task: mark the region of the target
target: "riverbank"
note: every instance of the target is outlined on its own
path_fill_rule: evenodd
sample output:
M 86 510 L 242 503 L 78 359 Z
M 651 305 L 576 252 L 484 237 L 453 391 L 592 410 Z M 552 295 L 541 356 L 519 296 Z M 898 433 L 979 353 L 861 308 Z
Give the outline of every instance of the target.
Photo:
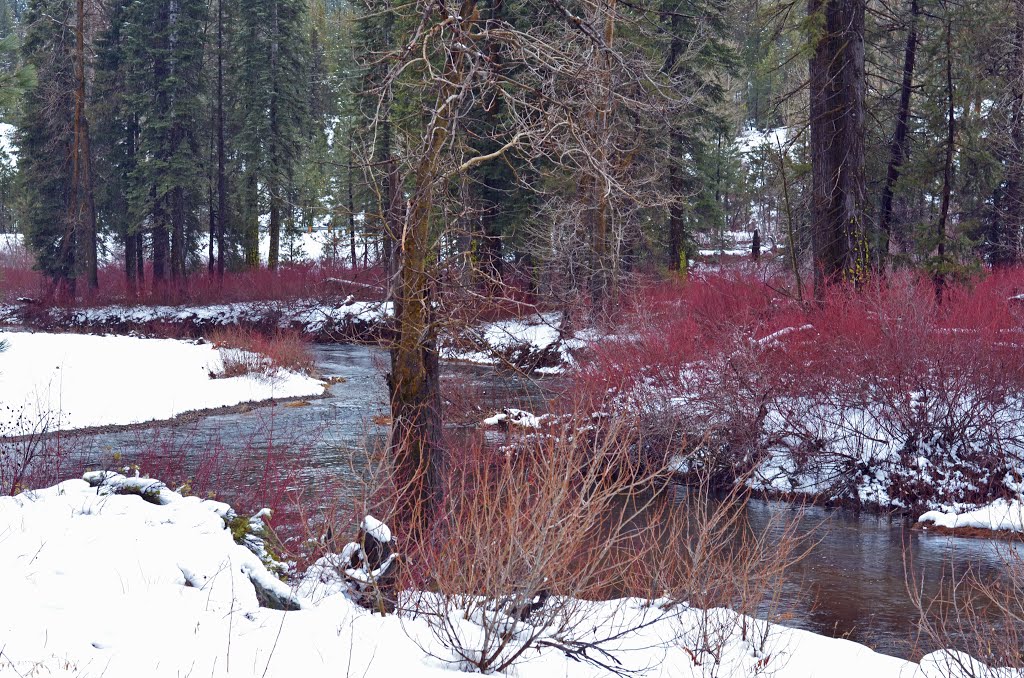
M 41 305 L 29 300 L 17 305 L 0 306 L 0 326 L 23 327 L 34 331 L 134 335 L 156 338 L 207 338 L 228 328 L 256 332 L 269 336 L 284 332 L 295 333 L 311 343 L 361 344 L 387 346 L 394 338 L 392 302 L 360 300 L 348 296 L 331 300 L 309 299 L 249 302 L 206 305 L 121 305 L 75 308 Z M 576 364 L 575 356 L 597 338 L 591 330 L 566 333 L 561 326 L 561 315 L 557 313 L 535 313 L 518 317 L 446 327 L 441 335 L 441 359 L 543 374 L 560 373 Z
M 0 437 L 16 439 L 70 430 L 105 430 L 184 418 L 261 403 L 321 396 L 327 384 L 321 380 L 270 365 L 262 357 L 233 349 L 218 349 L 211 344 L 167 339 L 147 339 L 134 337 L 14 332 L 0 332 L 0 340 L 8 345 L 0 355 L 0 387 L 4 406 L 0 413 Z M 246 365 L 245 372 L 226 372 L 232 363 Z
M 836 288 L 815 304 L 780 295 L 781 281 L 764 282 L 744 272 L 706 276 L 684 283 L 657 283 L 639 292 L 613 337 L 594 345 L 572 379 L 574 396 L 592 412 L 629 419 L 678 459 L 681 474 L 699 470 L 725 482 L 742 482 L 764 495 L 918 517 L 932 510 L 963 514 L 1001 501 L 1024 501 L 1024 311 L 1017 297 L 1018 279 L 996 274 L 949 288 L 939 305 L 930 279 L 903 273 L 859 290 Z
M 259 521 L 236 520 L 228 505 L 178 495 L 151 483 L 128 479 L 125 490 L 100 481 L 97 488 L 78 480 L 0 500 L 0 533 L 5 534 L 0 569 L 16 586 L 5 587 L 5 605 L 0 608 L 0 677 L 11 678 L 33 672 L 56 676 L 150 676 L 209 675 L 313 676 L 364 675 L 452 676 L 468 667 L 454 649 L 436 637 L 427 619 L 412 612 L 381 617 L 354 605 L 328 568 L 293 574 L 284 584 L 253 551 L 259 552 Z M 754 620 L 728 611 L 663 606 L 659 600 L 631 599 L 580 603 L 588 623 L 543 636 L 515 665 L 516 675 L 585 678 L 608 675 L 609 668 L 643 676 L 722 676 L 772 675 L 781 678 L 829 677 L 932 678 L 949 675 L 943 653 L 933 653 L 916 663 L 878 654 L 859 644 Z M 270 589 L 299 609 L 287 612 L 262 606 L 259 591 Z M 455 627 L 466 644 L 483 643 L 478 623 L 464 618 Z M 715 622 L 715 648 L 699 635 L 709 619 Z M 518 627 L 528 634 L 528 620 Z

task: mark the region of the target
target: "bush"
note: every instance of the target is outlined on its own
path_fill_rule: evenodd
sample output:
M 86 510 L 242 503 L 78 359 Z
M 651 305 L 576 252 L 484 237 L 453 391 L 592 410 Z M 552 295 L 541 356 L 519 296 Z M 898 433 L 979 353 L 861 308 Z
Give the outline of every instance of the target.
M 825 498 L 904 508 L 931 507 L 941 503 L 979 503 L 1014 493 L 1024 468 L 1024 364 L 1020 360 L 1022 307 L 1012 296 L 1018 280 L 1005 273 L 949 289 L 939 305 L 930 280 L 907 273 L 856 290 L 835 287 L 821 304 L 802 305 L 773 295 L 769 287 L 753 278 L 714 276 L 684 284 L 659 286 L 630 304 L 634 310 L 613 338 L 597 345 L 573 386 L 597 407 L 635 415 L 658 426 L 679 431 L 678 442 L 692 458 L 691 468 L 711 467 L 724 483 L 757 469 L 754 484 L 779 493 L 811 493 Z
M 265 374 L 269 376 L 279 368 L 305 374 L 313 374 L 315 370 L 315 363 L 308 344 L 298 332 L 280 331 L 273 335 L 268 336 L 254 330 L 232 327 L 213 332 L 208 339 L 220 350 L 225 369 L 219 376 L 228 377 L 249 374 Z

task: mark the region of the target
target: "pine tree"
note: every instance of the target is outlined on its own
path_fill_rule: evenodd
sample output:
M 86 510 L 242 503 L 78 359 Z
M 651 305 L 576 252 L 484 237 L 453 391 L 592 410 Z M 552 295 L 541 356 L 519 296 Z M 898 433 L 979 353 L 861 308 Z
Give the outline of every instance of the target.
M 125 273 L 129 289 L 137 293 L 143 277 L 143 217 L 135 211 L 131 198 L 136 193 L 137 163 L 140 129 L 139 113 L 129 100 L 128 56 L 125 32 L 131 27 L 127 22 L 129 8 L 135 0 L 121 0 L 111 5 L 108 26 L 97 42 L 96 97 L 96 171 L 98 180 L 97 205 L 99 222 L 109 231 L 117 235 L 124 244 Z
M 722 144 L 727 125 L 719 110 L 724 94 L 720 76 L 736 68 L 737 57 L 726 41 L 727 29 L 723 5 L 705 0 L 663 0 L 659 10 L 663 31 L 662 35 L 664 59 L 662 71 L 680 105 L 669 108 L 666 115 L 668 148 L 665 182 L 669 200 L 667 225 L 668 263 L 670 270 L 686 270 L 688 259 L 692 252 L 695 233 L 722 223 L 720 201 L 724 161 Z M 712 140 L 715 149 L 708 147 Z
M 76 98 L 79 88 L 76 76 L 76 3 L 72 0 L 33 0 L 27 12 L 27 27 L 23 48 L 25 59 L 38 73 L 37 84 L 25 93 L 17 140 L 21 152 L 20 169 L 22 198 L 24 205 L 23 223 L 28 243 L 37 255 L 37 267 L 54 281 L 59 294 L 75 295 L 77 279 L 89 262 L 79 259 L 83 250 L 81 240 L 90 236 L 81 232 L 84 191 L 77 191 L 74 157 L 81 149 L 75 136 Z
M 304 127 L 308 124 L 309 99 L 306 56 L 309 49 L 306 25 L 306 7 L 303 0 L 241 0 L 235 46 L 235 66 L 238 70 L 236 111 L 238 130 L 236 144 L 245 176 L 242 197 L 246 210 L 245 220 L 247 260 L 250 265 L 257 263 L 255 248 L 258 243 L 258 189 L 261 185 L 266 194 L 269 213 L 269 245 L 268 266 L 274 270 L 279 264 L 282 219 L 300 153 Z
M 128 101 L 143 122 L 140 127 L 136 166 L 131 173 L 133 213 L 152 227 L 154 284 L 160 284 L 168 274 L 173 281 L 185 276 L 189 237 L 196 231 L 198 206 L 201 200 L 198 190 L 204 175 L 198 132 L 204 109 L 202 75 L 205 24 L 207 20 L 207 4 L 202 0 L 139 0 L 128 7 L 125 40 Z

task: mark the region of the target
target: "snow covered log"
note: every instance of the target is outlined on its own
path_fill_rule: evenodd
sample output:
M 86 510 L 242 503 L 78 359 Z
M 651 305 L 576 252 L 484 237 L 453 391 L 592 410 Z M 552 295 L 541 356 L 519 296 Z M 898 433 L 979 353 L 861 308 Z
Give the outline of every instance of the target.
M 395 611 L 397 596 L 396 586 L 399 557 L 394 548 L 397 544 L 389 526 L 370 515 L 366 515 L 361 523 L 356 542 L 351 542 L 344 547 L 341 556 L 344 578 L 348 585 L 350 598 L 362 607 L 382 614 L 389 614 Z

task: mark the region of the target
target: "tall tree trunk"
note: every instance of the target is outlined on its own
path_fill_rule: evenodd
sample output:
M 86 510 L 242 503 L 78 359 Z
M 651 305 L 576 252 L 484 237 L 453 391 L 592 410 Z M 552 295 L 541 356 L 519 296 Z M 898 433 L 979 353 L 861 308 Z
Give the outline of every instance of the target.
M 612 270 L 609 213 L 610 209 L 607 187 L 598 177 L 593 183 L 592 219 L 591 223 L 592 261 L 591 295 L 595 305 L 603 313 L 614 296 L 615 281 Z M 611 50 L 615 41 L 617 0 L 604 0 L 601 4 L 605 12 L 602 49 L 599 53 L 604 72 L 601 80 L 597 106 L 595 113 L 598 143 L 595 152 L 599 166 L 605 167 L 609 161 L 611 141 L 610 137 L 613 102 L 614 98 L 612 75 Z
M 1010 148 L 1005 160 L 1007 181 L 1004 194 L 1000 202 L 1003 209 L 997 216 L 998 226 L 993 228 L 988 246 L 990 261 L 994 267 L 1010 266 L 1018 260 L 1021 236 L 1024 231 L 1024 0 L 1014 0 L 1015 24 L 1012 47 L 1011 96 L 1011 113 Z
M 183 187 L 177 186 L 170 191 L 171 223 L 171 249 L 170 253 L 171 269 L 171 279 L 177 283 L 183 281 L 185 274 L 185 261 L 187 208 L 185 195 Z
M 895 129 L 890 147 L 890 154 L 884 187 L 882 192 L 878 227 L 879 237 L 876 249 L 876 266 L 880 271 L 885 268 L 890 246 L 894 187 L 899 178 L 902 165 L 907 155 L 906 142 L 909 126 L 910 103 L 912 91 L 917 44 L 917 25 L 920 12 L 919 0 L 911 0 L 909 24 L 905 49 L 902 85 Z
M 224 104 L 224 69 L 223 58 L 224 52 L 223 35 L 224 29 L 223 0 L 218 0 L 217 31 L 217 191 L 218 195 L 216 228 L 217 234 L 217 262 L 216 267 L 217 275 L 222 278 L 225 270 L 225 235 L 228 227 L 227 184 L 225 165 L 225 127 Z
M 954 91 L 952 73 L 952 17 L 947 17 L 945 42 L 946 50 L 946 62 L 945 67 L 947 98 L 947 130 L 942 192 L 939 217 L 936 226 L 936 258 L 934 276 L 934 282 L 937 300 L 941 303 L 945 286 L 946 248 L 946 232 L 951 196 L 953 162 L 955 146 L 955 118 Z
M 397 336 L 391 350 L 391 371 L 388 377 L 392 417 L 390 448 L 394 460 L 399 486 L 404 491 L 405 509 L 414 526 L 426 516 L 426 510 L 440 490 L 439 468 L 442 445 L 442 419 L 437 344 L 437 328 L 433 318 L 433 281 L 431 266 L 435 250 L 431 243 L 430 228 L 434 189 L 440 170 L 441 154 L 447 142 L 458 105 L 457 94 L 463 86 L 465 56 L 459 51 L 448 67 L 443 85 L 439 90 L 432 116 L 423 135 L 423 148 L 412 174 L 414 185 L 398 249 L 397 291 L 393 298 Z M 461 31 L 467 31 L 475 11 L 475 0 L 464 0 L 459 15 L 462 19 Z
M 259 208 L 258 179 L 254 168 L 248 168 L 243 186 L 244 196 L 243 204 L 249 207 L 244 228 L 244 248 L 246 267 L 251 268 L 257 268 L 260 262 L 259 247 Z
M 144 241 L 143 236 L 136 225 L 130 223 L 127 204 L 123 206 L 125 222 L 123 226 L 125 233 L 125 268 L 127 288 L 132 296 L 138 295 L 143 290 L 142 267 L 139 262 L 144 256 Z M 139 130 L 137 113 L 132 113 L 130 117 L 129 129 L 126 136 L 125 161 L 125 167 L 135 167 L 135 162 Z M 125 186 L 131 181 L 127 172 L 124 175 Z
M 281 202 L 280 193 L 282 189 L 277 180 L 278 167 L 270 167 L 267 182 L 270 209 L 269 224 L 269 240 L 268 269 L 273 270 L 278 269 L 280 248 Z M 272 0 L 271 24 L 272 38 L 271 45 L 270 70 L 272 77 L 276 76 L 278 69 L 279 35 L 278 0 Z M 270 143 L 274 146 L 279 146 L 278 102 L 277 85 L 276 80 L 272 84 L 269 109 Z
M 136 256 L 136 273 L 137 289 L 141 291 L 144 287 L 145 277 L 145 241 L 143 232 L 139 232 L 134 235 L 137 239 Z
M 169 235 L 166 226 L 162 225 L 164 221 L 163 209 L 158 207 L 154 214 L 154 219 L 159 225 L 153 228 L 152 232 L 153 280 L 153 286 L 155 290 L 162 286 L 167 276 L 169 244 Z
M 864 103 L 865 95 L 864 40 L 865 0 L 809 0 L 808 11 L 811 16 L 822 12 L 824 31 L 817 41 L 810 62 L 810 108 L 812 187 L 811 207 L 815 294 L 822 299 L 826 285 L 844 280 L 860 285 L 866 278 L 867 250 L 864 219 L 865 187 L 864 158 Z
M 209 152 L 209 173 L 207 177 L 207 193 L 208 227 L 207 270 L 209 276 L 214 275 L 216 266 L 215 257 L 216 223 L 217 219 L 215 202 L 214 198 L 216 190 L 216 166 L 215 162 L 216 148 L 215 138 L 211 136 Z M 216 130 L 216 116 L 215 107 L 211 116 L 212 127 Z
M 479 208 L 478 229 L 466 230 L 472 236 L 474 230 L 478 230 L 479 277 L 478 286 L 487 295 L 500 295 L 504 275 L 502 234 L 500 230 L 499 218 L 502 212 L 502 188 L 499 178 L 488 172 L 485 168 L 477 181 L 470 183 L 467 175 L 467 194 L 476 194 L 476 199 L 467 202 L 467 207 L 470 203 Z M 485 141 L 481 149 L 484 153 L 493 152 L 498 146 L 491 141 L 486 141 L 499 126 L 503 112 L 501 95 L 493 91 L 486 91 L 484 95 L 482 121 L 483 132 L 481 136 Z M 499 81 L 502 77 L 502 53 L 499 42 L 489 38 L 486 45 L 491 79 Z M 488 35 L 497 30 L 504 18 L 504 0 L 490 0 L 484 28 Z
M 670 153 L 668 173 L 668 185 L 670 196 L 668 231 L 669 239 L 669 269 L 682 272 L 687 271 L 687 253 L 685 249 L 685 184 L 681 164 L 683 151 L 682 136 L 681 132 L 673 128 L 670 132 Z
M 133 297 L 138 294 L 137 264 L 139 241 L 138 233 L 130 233 L 125 236 L 124 242 L 125 250 L 125 273 L 128 293 Z
M 350 243 L 351 264 L 353 269 L 356 269 L 358 265 L 356 240 L 356 226 L 354 198 L 354 180 L 353 135 L 349 133 L 348 142 L 347 165 L 347 201 Z M 364 261 L 366 256 L 365 252 L 366 248 L 364 244 Z
M 98 288 L 96 217 L 91 169 L 91 154 L 89 128 L 85 109 L 86 101 L 86 89 L 84 0 L 77 0 L 74 61 L 76 86 L 74 100 L 72 164 L 72 179 L 71 222 L 76 233 L 76 273 L 84 277 L 88 289 L 93 290 Z
M 670 122 L 669 137 L 669 156 L 667 160 L 667 181 L 670 201 L 668 220 L 668 270 L 686 271 L 685 234 L 685 182 L 681 164 L 683 160 L 683 132 L 679 127 L 680 123 L 673 118 Z M 672 78 L 683 49 L 681 32 L 682 15 L 673 7 L 668 15 L 671 37 L 662 70 L 665 75 Z

